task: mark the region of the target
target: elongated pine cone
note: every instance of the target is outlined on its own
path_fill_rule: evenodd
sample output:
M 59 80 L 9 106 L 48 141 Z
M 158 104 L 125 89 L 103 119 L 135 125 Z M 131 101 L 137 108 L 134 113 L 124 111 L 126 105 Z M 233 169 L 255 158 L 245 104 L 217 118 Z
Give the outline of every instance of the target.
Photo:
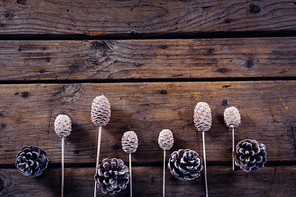
M 241 117 L 239 112 L 237 108 L 232 106 L 233 107 L 229 107 L 225 109 L 224 114 L 224 120 L 226 124 L 227 127 L 232 127 L 230 126 L 237 127 L 238 127 L 241 122 Z
M 198 153 L 193 150 L 187 149 L 179 149 L 179 150 L 172 153 L 168 163 L 168 167 L 170 170 L 171 174 L 180 180 L 184 181 L 188 181 L 193 180 L 199 177 L 200 175 L 201 170 L 203 169 L 202 160 Z
M 113 158 L 114 159 L 105 158 L 100 165 L 99 164 L 97 168 L 97 172 L 94 177 L 94 178 L 97 183 L 97 187 L 101 189 L 101 191 L 105 194 L 113 195 L 117 192 L 119 192 L 127 187 L 129 180 L 130 174 L 128 168 L 121 159 Z
M 197 130 L 203 132 L 203 131 L 207 131 L 211 128 L 212 124 L 212 119 L 211 110 L 208 104 L 204 102 L 198 102 L 194 110 L 194 116 L 193 114 L 194 122 L 195 126 Z
M 72 126 L 71 120 L 67 115 L 63 115 L 61 114 L 57 116 L 54 123 L 54 127 L 56 134 L 60 137 L 66 137 L 71 134 Z
M 108 123 L 110 119 L 111 113 L 111 109 L 109 101 L 104 95 L 100 95 L 102 96 L 98 96 L 93 100 L 91 110 L 91 117 L 92 121 L 95 126 L 106 126 Z
M 174 143 L 174 139 L 172 131 L 168 129 L 164 129 L 159 133 L 158 142 L 159 146 L 164 150 L 170 150 L 172 147 Z
M 20 152 L 18 153 L 15 165 L 19 172 L 25 176 L 32 177 L 38 176 L 42 174 L 42 173 L 47 167 L 49 160 L 47 157 L 47 153 L 42 149 L 39 147 L 33 146 L 27 147 L 29 146 L 23 146 Z
M 235 159 L 235 164 L 245 171 L 245 172 L 256 171 L 264 167 L 264 165 L 267 161 L 267 157 L 266 148 L 264 144 L 260 144 L 255 140 L 246 139 L 244 140 L 239 142 L 236 146 L 236 150 L 233 154 L 233 158 Z
M 136 152 L 138 145 L 138 139 L 136 133 L 133 131 L 127 131 L 127 133 L 126 131 L 122 137 L 122 149 L 127 153 L 132 153 Z

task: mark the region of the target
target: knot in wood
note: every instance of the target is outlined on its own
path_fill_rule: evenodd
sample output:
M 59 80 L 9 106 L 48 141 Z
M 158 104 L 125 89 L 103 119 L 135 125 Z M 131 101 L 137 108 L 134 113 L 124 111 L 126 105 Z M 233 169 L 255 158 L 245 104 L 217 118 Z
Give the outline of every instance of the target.
M 257 14 L 258 13 L 261 11 L 260 7 L 254 4 L 250 4 L 249 9 L 250 12 L 253 13 Z

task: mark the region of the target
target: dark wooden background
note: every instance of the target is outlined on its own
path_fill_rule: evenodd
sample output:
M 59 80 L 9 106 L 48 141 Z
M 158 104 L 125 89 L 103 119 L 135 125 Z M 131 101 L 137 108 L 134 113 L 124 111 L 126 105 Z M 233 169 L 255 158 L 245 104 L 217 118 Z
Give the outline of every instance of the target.
M 193 111 L 197 101 L 209 102 L 213 117 L 213 128 L 206 133 L 206 144 L 208 168 L 209 196 L 295 196 L 296 192 L 296 56 L 296 2 L 287 0 L 264 0 L 260 1 L 242 0 L 144 0 L 0 0 L 0 196 L 60 196 L 60 185 L 61 139 L 54 133 L 53 124 L 58 113 L 68 114 L 73 122 L 73 130 L 71 135 L 65 139 L 65 196 L 93 196 L 97 138 L 97 128 L 91 123 L 90 112 L 92 100 L 103 93 L 110 101 L 112 110 L 111 120 L 102 133 L 101 159 L 117 157 L 128 163 L 128 155 L 121 150 L 121 137 L 125 131 L 132 130 L 138 134 L 140 148 L 132 155 L 133 167 L 133 196 L 162 196 L 162 164 L 163 152 L 157 144 L 158 133 L 165 128 L 172 130 L 175 138 L 175 145 L 167 154 L 167 159 L 170 153 L 181 148 L 195 149 L 202 156 L 202 144 L 201 133 L 196 132 L 193 123 Z M 267 146 L 268 160 L 264 168 L 256 172 L 246 173 L 239 169 L 231 171 L 231 132 L 225 125 L 223 119 L 224 109 L 231 106 L 239 108 L 243 123 L 235 130 L 235 143 L 246 138 L 255 139 Z M 49 166 L 40 177 L 28 178 L 20 174 L 14 166 L 16 155 L 24 145 L 37 145 L 47 151 L 50 161 Z M 205 196 L 203 176 L 191 182 L 177 181 L 166 168 L 166 196 Z M 128 188 L 115 196 L 129 196 Z M 106 196 L 99 191 L 97 196 Z

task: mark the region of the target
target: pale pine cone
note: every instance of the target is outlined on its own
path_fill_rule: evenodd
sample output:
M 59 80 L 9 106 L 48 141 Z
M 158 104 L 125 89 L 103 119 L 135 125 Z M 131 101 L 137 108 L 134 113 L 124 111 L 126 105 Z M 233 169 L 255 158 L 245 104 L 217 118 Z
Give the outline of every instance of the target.
M 240 168 L 246 172 L 256 171 L 264 167 L 264 165 L 267 161 L 267 157 L 266 148 L 264 144 L 260 144 L 255 140 L 246 139 L 244 140 L 239 142 L 236 146 L 236 150 L 233 154 L 233 158 L 235 159 L 235 164 L 240 167 Z
M 66 137 L 71 134 L 72 126 L 71 120 L 67 115 L 63 115 L 61 114 L 57 116 L 54 123 L 54 127 L 56 134 L 60 137 Z
M 109 101 L 104 95 L 100 95 L 102 96 L 98 96 L 93 100 L 91 110 L 91 117 L 92 121 L 95 126 L 106 126 L 108 123 L 110 119 L 111 113 L 111 109 Z
M 172 147 L 174 143 L 174 139 L 172 131 L 168 129 L 164 129 L 159 133 L 158 142 L 159 146 L 164 150 L 170 150 Z
M 21 174 L 28 177 L 33 177 L 41 175 L 43 171 L 47 168 L 49 161 L 48 157 L 47 159 L 47 154 L 43 149 L 39 147 L 33 146 L 27 147 L 29 146 L 23 146 L 20 152 L 18 153 L 15 165 Z
M 98 165 L 97 169 L 97 173 L 95 174 L 94 178 L 97 183 L 97 187 L 101 189 L 101 191 L 105 194 L 113 195 L 117 192 L 119 192 L 127 187 L 129 180 L 130 175 L 128 167 L 127 167 L 121 159 L 114 158 L 112 159 L 104 158 L 106 159 L 103 159 L 102 163 Z
M 226 108 L 224 112 L 224 120 L 226 124 L 227 127 L 238 127 L 241 122 L 241 117 L 239 112 L 237 108 L 232 106 L 233 107 Z
M 208 104 L 204 102 L 198 102 L 194 110 L 194 116 L 193 114 L 194 122 L 195 126 L 197 130 L 203 132 L 203 131 L 207 131 L 211 128 L 212 124 L 212 119 L 211 110 Z
M 172 153 L 168 163 L 168 167 L 170 170 L 171 174 L 180 180 L 184 181 L 188 181 L 193 180 L 199 177 L 200 175 L 201 170 L 203 169 L 202 160 L 198 153 L 193 150 L 187 149 L 179 149 L 179 150 Z
M 126 131 L 122 137 L 122 149 L 127 153 L 132 153 L 136 152 L 138 145 L 138 139 L 136 133 L 133 131 L 127 131 L 127 133 Z

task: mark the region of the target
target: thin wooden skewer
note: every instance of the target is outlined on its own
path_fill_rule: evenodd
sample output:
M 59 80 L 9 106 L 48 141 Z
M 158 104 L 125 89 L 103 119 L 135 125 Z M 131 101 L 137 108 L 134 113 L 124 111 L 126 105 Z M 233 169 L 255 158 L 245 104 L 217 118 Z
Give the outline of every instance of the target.
M 163 197 L 165 197 L 165 162 L 166 154 L 166 150 L 164 150 L 164 156 L 163 169 Z
M 206 162 L 206 158 L 205 143 L 205 133 L 203 130 L 202 134 L 203 142 L 203 149 L 204 161 L 204 165 L 205 179 L 205 183 L 206 197 L 208 197 L 208 190 L 207 181 L 207 177 Z
M 61 191 L 61 197 L 65 196 L 64 195 L 64 135 L 62 138 L 62 176 Z
M 129 153 L 129 161 L 130 175 L 130 197 L 132 197 L 132 173 L 131 160 L 131 153 Z
M 96 172 L 97 174 L 97 169 L 99 162 L 100 150 L 101 138 L 102 126 L 99 126 L 98 141 L 97 152 L 96 167 Z M 94 197 L 96 197 L 96 192 L 97 184 L 95 180 L 94 195 Z
M 232 128 L 232 154 L 235 150 L 234 149 L 234 126 L 233 125 L 229 126 Z M 234 158 L 232 158 L 232 167 L 234 171 L 235 169 L 234 162 Z

